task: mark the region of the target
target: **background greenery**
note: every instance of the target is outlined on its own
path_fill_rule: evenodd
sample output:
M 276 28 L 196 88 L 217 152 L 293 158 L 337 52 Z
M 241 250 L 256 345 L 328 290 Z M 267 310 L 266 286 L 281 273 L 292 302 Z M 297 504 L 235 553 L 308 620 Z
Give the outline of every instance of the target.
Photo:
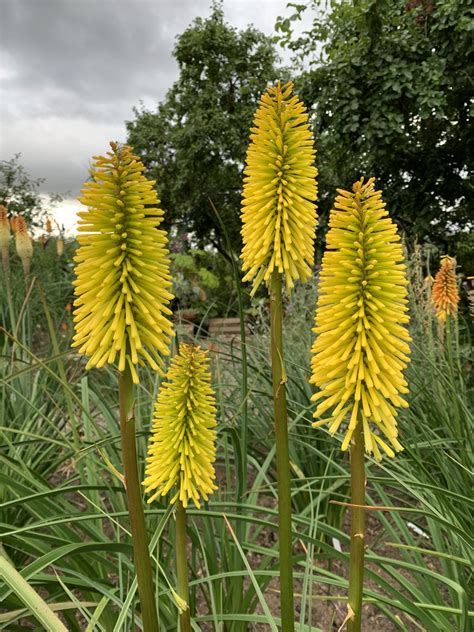
M 208 199 L 219 209 L 237 252 L 239 243 L 241 178 L 249 130 L 259 97 L 268 82 L 291 78 L 312 115 L 318 154 L 319 183 L 320 241 L 324 236 L 328 215 L 337 187 L 348 187 L 361 176 L 375 176 L 395 220 L 409 239 L 430 242 L 453 254 L 457 251 L 465 271 L 474 274 L 473 242 L 467 231 L 472 225 L 472 158 L 473 34 L 474 14 L 472 4 L 463 0 L 342 0 L 331 2 L 312 0 L 306 4 L 290 3 L 290 14 L 277 20 L 274 40 L 252 29 L 239 32 L 224 21 L 220 4 L 215 2 L 212 16 L 205 20 L 198 18 L 178 39 L 174 54 L 179 66 L 180 77 L 154 112 L 142 107 L 136 110 L 134 120 L 127 122 L 128 138 L 156 181 L 169 222 L 193 232 L 202 244 L 212 244 L 224 251 L 222 234 Z M 286 45 L 295 52 L 292 70 L 278 66 L 277 43 Z M 298 37 L 293 33 L 303 11 L 313 16 L 312 28 Z

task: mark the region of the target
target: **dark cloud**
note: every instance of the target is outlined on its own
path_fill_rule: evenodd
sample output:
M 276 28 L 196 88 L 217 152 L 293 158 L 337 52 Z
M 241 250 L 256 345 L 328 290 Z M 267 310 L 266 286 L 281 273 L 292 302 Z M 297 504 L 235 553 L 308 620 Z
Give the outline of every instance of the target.
M 185 28 L 195 16 L 209 13 L 207 0 L 182 0 L 177 2 L 145 0 L 1 0 L 2 13 L 1 46 L 10 76 L 5 81 L 4 90 L 18 96 L 24 91 L 29 93 L 30 98 L 21 108 L 22 115 L 28 113 L 28 106 L 36 116 L 38 106 L 53 110 L 56 115 L 92 115 L 107 119 L 111 113 L 105 105 L 110 105 L 111 110 L 123 110 L 123 105 L 130 101 L 135 102 L 138 94 L 142 98 L 162 98 L 176 74 L 176 64 L 171 54 L 176 34 Z M 14 102 L 9 102 L 7 111 L 10 116 L 15 115 Z
M 125 140 L 124 120 L 132 118 L 132 108 L 142 101 L 151 108 L 162 98 L 177 76 L 177 65 L 172 55 L 175 39 L 196 17 L 210 15 L 210 0 L 0 0 L 0 72 L 1 90 L 0 113 L 1 120 L 0 151 L 2 159 L 9 159 L 14 153 L 23 152 L 22 162 L 34 177 L 46 177 L 45 190 L 77 192 L 85 177 L 90 155 L 103 151 L 109 139 Z M 286 0 L 225 0 L 224 7 L 226 18 L 239 29 L 251 22 L 269 34 L 272 30 L 277 15 L 285 13 Z

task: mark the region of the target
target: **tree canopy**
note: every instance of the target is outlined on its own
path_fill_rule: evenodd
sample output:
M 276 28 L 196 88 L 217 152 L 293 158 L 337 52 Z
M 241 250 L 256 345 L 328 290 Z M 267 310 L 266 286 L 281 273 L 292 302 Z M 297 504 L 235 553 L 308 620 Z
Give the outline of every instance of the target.
M 408 236 L 428 239 L 445 245 L 468 227 L 471 219 L 472 185 L 468 178 L 472 167 L 472 132 L 470 104 L 473 83 L 472 46 L 473 18 L 472 3 L 461 0 L 369 0 L 331 2 L 329 12 L 324 12 L 321 0 L 313 0 L 307 5 L 293 5 L 293 16 L 278 19 L 279 41 L 290 46 L 299 61 L 311 59 L 310 68 L 302 73 L 298 81 L 301 96 L 314 112 L 323 221 L 333 200 L 336 187 L 349 186 L 362 175 L 376 177 L 391 212 Z M 316 10 L 312 28 L 301 36 L 294 36 L 293 25 L 308 7 Z
M 217 208 L 233 243 L 240 243 L 240 201 L 243 165 L 249 138 L 249 130 L 258 101 L 268 82 L 274 81 L 277 76 L 277 55 L 271 39 L 252 27 L 240 31 L 225 23 L 221 5 L 216 2 L 210 17 L 206 19 L 198 18 L 179 36 L 173 53 L 179 67 L 179 77 L 155 111 L 149 111 L 143 107 L 134 110 L 135 119 L 127 122 L 128 141 L 147 167 L 149 174 L 156 179 L 158 191 L 165 211 L 167 223 L 177 226 L 179 230 L 192 233 L 201 243 L 213 243 L 221 250 L 223 243 L 221 229 L 210 202 Z
M 0 161 L 0 204 L 6 207 L 10 215 L 20 215 L 24 217 L 28 224 L 37 225 L 43 221 L 47 213 L 45 206 L 46 200 L 40 194 L 39 189 L 44 182 L 44 178 L 32 178 L 24 167 L 20 162 L 21 154 L 17 154 L 9 160 L 4 160 Z M 49 195 L 49 205 L 53 206 L 62 200 L 62 196 L 54 193 Z

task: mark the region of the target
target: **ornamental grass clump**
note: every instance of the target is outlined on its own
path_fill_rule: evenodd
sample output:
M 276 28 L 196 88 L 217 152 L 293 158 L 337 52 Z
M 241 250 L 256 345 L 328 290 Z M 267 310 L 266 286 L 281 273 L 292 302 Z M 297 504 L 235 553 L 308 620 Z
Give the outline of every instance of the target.
M 89 208 L 79 215 L 79 248 L 75 257 L 76 269 L 74 312 L 75 335 L 73 345 L 89 358 L 86 369 L 116 363 L 119 373 L 119 401 L 121 440 L 124 474 L 144 632 L 158 631 L 158 624 L 151 566 L 138 471 L 135 432 L 133 384 L 139 381 L 136 365 L 147 364 L 158 372 L 162 366 L 161 356 L 168 354 L 172 328 L 168 305 L 172 297 L 169 291 L 171 284 L 166 233 L 159 228 L 163 217 L 153 182 L 143 176 L 144 166 L 128 146 L 111 143 L 111 150 L 104 156 L 95 157 L 90 181 L 85 184 L 80 201 Z
M 89 208 L 79 214 L 78 235 L 79 248 L 76 255 L 75 306 L 74 320 L 76 332 L 72 347 L 79 347 L 79 353 L 88 356 L 87 368 L 98 367 L 118 361 L 118 371 L 123 372 L 128 365 L 134 384 L 139 382 L 136 365 L 146 363 L 158 372 L 162 366 L 161 355 L 168 355 L 172 326 L 169 317 L 172 313 L 168 306 L 172 298 L 166 233 L 159 228 L 164 216 L 154 187 L 156 182 L 143 177 L 144 166 L 128 146 L 111 143 L 111 150 L 105 157 L 97 156 L 91 171 L 92 180 L 85 184 L 80 202 Z
M 350 577 L 349 584 L 348 631 L 360 630 L 363 573 L 365 480 L 364 467 L 364 450 L 380 460 L 383 452 L 391 457 L 402 448 L 398 435 L 396 418 L 398 407 L 406 407 L 407 383 L 403 373 L 409 361 L 410 339 L 408 331 L 407 283 L 402 248 L 395 224 L 389 218 L 380 191 L 375 191 L 372 178 L 366 182 L 362 179 L 354 184 L 352 191 L 340 190 L 330 217 L 326 251 L 323 258 L 315 320 L 311 383 L 318 387 L 313 399 L 318 402 L 314 415 L 318 420 L 312 426 L 328 425 L 331 435 L 344 427 L 343 451 L 351 444 L 352 512 Z
M 297 96 L 292 94 L 292 83 L 283 86 L 279 83 L 263 95 L 254 119 L 246 161 L 241 218 L 243 246 L 241 256 L 244 281 L 252 281 L 252 296 L 264 280 L 270 289 L 272 377 L 275 421 L 279 522 L 279 556 L 281 619 L 283 632 L 294 631 L 293 570 L 291 514 L 291 499 L 286 398 L 282 327 L 282 294 L 283 274 L 289 292 L 297 279 L 304 281 L 310 276 L 314 257 L 314 242 L 317 217 L 315 203 L 317 193 L 314 143 L 306 109 Z
M 456 275 L 456 260 L 448 255 L 444 255 L 441 259 L 440 267 L 433 282 L 431 296 L 436 315 L 441 325 L 444 325 L 448 317 L 457 318 L 458 305 L 460 300 Z
M 216 489 L 214 464 L 216 456 L 216 414 L 215 397 L 211 385 L 208 352 L 195 345 L 182 344 L 178 353 L 173 359 L 158 394 L 152 428 L 152 436 L 149 443 L 144 485 L 147 493 L 153 492 L 147 503 L 174 491 L 169 503 L 176 503 L 176 554 L 179 596 L 188 604 L 189 594 L 187 572 L 186 529 L 186 508 L 191 500 L 199 509 L 202 499 L 206 501 L 211 493 Z M 180 614 L 180 630 L 186 632 L 190 630 L 190 612 L 187 606 Z

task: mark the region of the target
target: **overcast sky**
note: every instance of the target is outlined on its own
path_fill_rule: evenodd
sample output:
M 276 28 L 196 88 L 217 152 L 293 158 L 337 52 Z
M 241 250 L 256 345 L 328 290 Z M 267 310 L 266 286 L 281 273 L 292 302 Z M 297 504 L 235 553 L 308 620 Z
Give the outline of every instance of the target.
M 0 0 L 0 159 L 10 159 L 15 153 L 22 152 L 21 161 L 33 177 L 45 177 L 44 191 L 64 193 L 68 191 L 73 198 L 85 180 L 90 156 L 106 151 L 108 140 L 125 140 L 125 120 L 133 118 L 132 108 L 141 101 L 153 109 L 177 77 L 177 65 L 172 55 L 175 38 L 198 16 L 207 17 L 210 12 L 210 0 Z M 267 34 L 272 34 L 277 15 L 288 15 L 287 0 L 224 0 L 224 16 L 234 27 L 243 28 L 251 23 Z

